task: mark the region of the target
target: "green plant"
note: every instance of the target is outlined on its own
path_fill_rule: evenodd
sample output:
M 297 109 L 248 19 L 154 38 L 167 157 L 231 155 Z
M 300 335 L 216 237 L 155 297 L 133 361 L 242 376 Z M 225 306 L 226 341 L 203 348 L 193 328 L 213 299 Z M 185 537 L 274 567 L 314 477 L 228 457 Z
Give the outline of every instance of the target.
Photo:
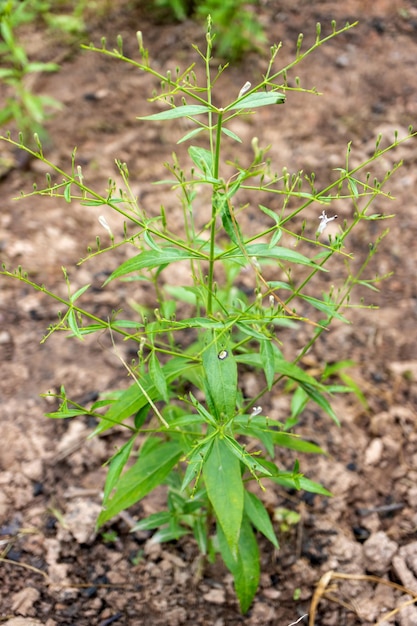
M 17 3 L 11 0 L 0 5 L 0 32 L 2 41 L 0 43 L 0 57 L 1 61 L 0 74 L 0 83 L 6 85 L 8 96 L 3 106 L 0 110 L 0 127 L 4 126 L 13 120 L 27 141 L 36 132 L 43 135 L 43 128 L 48 108 L 60 108 L 60 102 L 46 95 L 35 94 L 29 80 L 34 75 L 40 72 L 53 72 L 58 70 L 59 66 L 54 63 L 32 62 L 28 59 L 25 48 L 19 41 L 16 35 L 16 28 L 23 23 L 33 20 L 36 15 L 33 8 L 28 13 L 28 2 Z
M 35 94 L 34 83 L 36 75 L 43 72 L 54 72 L 59 70 L 59 65 L 52 62 L 44 62 L 30 61 L 24 44 L 18 35 L 19 28 L 24 25 L 41 21 L 52 30 L 74 36 L 85 32 L 84 16 L 87 10 L 93 10 L 92 3 L 85 0 L 76 0 L 69 8 L 67 2 L 53 2 L 49 0 L 0 0 L 0 62 L 0 81 L 5 87 L 6 99 L 0 110 L 0 128 L 13 121 L 17 129 L 22 132 L 26 142 L 37 132 L 43 139 L 47 136 L 44 126 L 49 116 L 49 111 L 62 108 L 59 101 L 44 94 Z M 95 12 L 106 11 L 104 0 L 97 0 L 94 7 Z
M 104 543 L 112 544 L 117 542 L 119 538 L 117 532 L 114 530 L 110 530 L 102 533 L 102 538 Z
M 301 515 L 297 512 L 283 507 L 279 507 L 274 510 L 273 520 L 279 524 L 279 529 L 281 533 L 287 533 L 290 531 L 291 527 L 297 525 L 301 519 Z
M 248 50 L 257 50 L 261 44 L 265 43 L 265 36 L 261 25 L 258 19 L 255 8 L 258 3 L 252 0 L 155 0 L 155 6 L 170 10 L 177 20 L 181 21 L 189 17 L 194 17 L 206 21 L 209 15 L 216 26 L 217 37 L 214 43 L 216 52 L 221 58 L 240 59 Z
M 177 21 L 182 21 L 191 16 L 193 12 L 194 8 L 194 0 L 155 0 L 154 5 L 155 7 L 164 9 L 170 11 Z
M 256 50 L 266 41 L 264 32 L 256 12 L 257 1 L 248 2 L 244 0 L 210 0 L 197 3 L 196 15 L 201 19 L 206 19 L 210 16 L 218 31 L 218 38 L 215 42 L 216 52 L 221 58 L 240 59 L 247 51 Z
M 176 154 L 167 166 L 169 177 L 161 182 L 179 194 L 183 210 L 183 229 L 173 231 L 163 206 L 157 216 L 149 214 L 132 192 L 127 164 L 117 161 L 124 188 L 112 181 L 104 194 L 87 184 L 74 152 L 69 172 L 48 160 L 38 138 L 36 150 L 7 135 L 1 139 L 43 161 L 50 168 L 45 187 L 25 195 L 46 195 L 91 207 L 108 206 L 124 219 L 124 236 L 118 241 L 103 218 L 99 220 L 110 236 L 110 245 L 103 248 L 100 239 L 83 262 L 128 244 L 135 254 L 117 267 L 105 282 L 106 289 L 117 280 L 152 285 L 156 306 L 148 310 L 136 303 L 124 318 L 116 311 L 108 320 L 91 313 L 94 296 L 86 285 L 72 293 L 69 274 L 64 270 L 69 295 L 67 299 L 34 282 L 20 267 L 11 272 L 4 265 L 0 275 L 19 280 L 48 295 L 62 305 L 63 311 L 44 339 L 60 329 L 81 340 L 91 333 L 108 331 L 118 355 L 116 337 L 132 342 L 138 355 L 135 363 L 125 364 L 133 380 L 127 389 L 107 393 L 88 408 L 71 400 L 62 386 L 60 394 L 46 394 L 59 399 L 59 409 L 48 415 L 53 418 L 69 418 L 89 414 L 100 420 L 93 434 L 98 436 L 115 426 L 124 426 L 130 437 L 110 459 L 98 527 L 163 484 L 167 487 L 167 509 L 138 522 L 136 528 L 156 529 L 155 540 L 170 541 L 191 533 L 204 557 L 213 560 L 218 552 L 234 577 L 235 588 L 242 612 L 248 611 L 261 577 L 257 531 L 279 548 L 273 526 L 260 496 L 266 482 L 329 496 L 327 489 L 303 476 L 296 460 L 291 469 L 280 468 L 276 460 L 277 447 L 304 453 L 323 453 L 318 446 L 299 437 L 294 431 L 307 405 L 312 402 L 338 425 L 330 400 L 333 394 L 358 389 L 332 381 L 344 363 L 325 368 L 322 378 L 310 375 L 302 366 L 303 357 L 335 319 L 345 321 L 355 287 L 374 289 L 383 277 L 369 275 L 369 266 L 387 230 L 380 231 L 359 264 L 348 247 L 353 230 L 388 217 L 370 210 L 376 198 L 390 199 L 384 188 L 399 164 L 378 178 L 371 170 L 385 154 L 416 133 L 382 148 L 379 136 L 373 154 L 361 165 L 350 166 L 351 144 L 347 147 L 345 164 L 324 188 L 316 187 L 314 174 L 275 172 L 258 140 L 252 140 L 253 158 L 247 166 L 227 160 L 227 153 L 241 141 L 233 129 L 233 120 L 264 106 L 284 106 L 286 95 L 294 91 L 314 92 L 289 79 L 293 68 L 317 48 L 353 26 L 333 27 L 325 37 L 317 24 L 316 39 L 304 52 L 300 35 L 294 60 L 281 70 L 274 69 L 280 46 L 273 46 L 264 77 L 255 87 L 246 83 L 225 108 L 217 108 L 211 100 L 222 66 L 213 73 L 210 63 L 213 37 L 209 20 L 206 51 L 194 48 L 205 68 L 205 84 L 199 85 L 192 66 L 164 75 L 151 66 L 139 32 L 140 61 L 125 57 L 120 36 L 115 50 L 90 45 L 91 50 L 130 64 L 160 80 L 161 88 L 151 99 L 165 104 L 166 110 L 139 119 L 147 123 L 185 119 L 193 125 L 178 142 L 193 142 L 187 151 L 192 167 L 183 169 Z M 281 422 L 270 418 L 259 402 L 272 390 L 291 396 L 290 411 Z M 337 234 L 324 240 L 325 228 L 336 216 L 326 214 L 334 200 L 349 202 L 351 218 L 339 221 Z M 256 371 L 264 381 L 256 397 L 244 397 L 241 376 L 247 370 Z M 179 261 L 188 266 L 192 285 L 171 286 L 166 278 Z M 310 332 L 304 346 L 290 357 L 292 334 L 300 325 Z M 200 195 L 211 198 L 207 215 L 197 215 L 194 207 Z M 344 272 L 330 284 L 325 282 L 326 271 L 338 265 Z M 309 206 L 317 208 L 315 223 L 298 218 Z M 264 219 L 252 221 L 249 233 L 242 218 L 247 210 Z M 251 280 L 251 290 L 239 286 L 242 273 Z M 276 208 L 264 205 L 266 193 Z

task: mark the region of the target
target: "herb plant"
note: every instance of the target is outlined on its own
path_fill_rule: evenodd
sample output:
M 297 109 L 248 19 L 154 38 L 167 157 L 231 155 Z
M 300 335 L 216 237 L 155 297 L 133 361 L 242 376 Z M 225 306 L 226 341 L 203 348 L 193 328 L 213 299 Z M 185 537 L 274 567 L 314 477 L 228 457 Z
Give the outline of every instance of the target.
M 232 574 L 242 613 L 249 609 L 259 584 L 260 562 L 257 532 L 263 535 L 278 549 L 274 528 L 260 495 L 266 484 L 329 495 L 327 489 L 303 476 L 297 460 L 291 469 L 280 468 L 275 456 L 278 448 L 305 453 L 322 453 L 318 446 L 296 435 L 298 420 L 310 402 L 339 424 L 330 402 L 333 394 L 356 389 L 345 376 L 343 385 L 333 379 L 341 364 L 324 369 L 322 377 L 309 374 L 302 366 L 303 357 L 335 319 L 345 321 L 356 286 L 374 289 L 382 277 L 374 277 L 368 267 L 387 231 L 380 232 L 358 265 L 349 247 L 351 235 L 358 225 L 385 219 L 383 214 L 371 212 L 376 197 L 390 198 L 384 188 L 397 167 L 378 178 L 371 172 L 374 165 L 389 151 L 416 134 L 410 128 L 408 137 L 383 148 L 379 136 L 373 154 L 360 165 L 350 166 L 351 144 L 347 146 L 345 162 L 332 182 L 319 189 L 313 176 L 284 169 L 277 174 L 257 140 L 252 140 L 253 156 L 248 166 L 227 162 L 226 153 L 242 141 L 233 129 L 233 120 L 265 106 L 277 107 L 285 118 L 285 100 L 294 91 L 314 92 L 289 79 L 292 69 L 314 50 L 354 26 L 335 27 L 324 37 L 318 24 L 314 43 L 303 52 L 300 35 L 294 60 L 282 69 L 275 69 L 280 45 L 273 46 L 265 74 L 257 85 L 245 84 L 223 109 L 212 104 L 217 80 L 225 66 L 213 71 L 211 64 L 213 35 L 209 19 L 206 50 L 194 49 L 204 67 L 205 83 L 200 85 L 192 66 L 165 75 L 153 67 L 138 32 L 140 60 L 125 57 L 120 36 L 115 49 L 90 45 L 89 49 L 130 65 L 157 78 L 161 88 L 151 99 L 163 103 L 164 110 L 139 119 L 146 123 L 188 121 L 186 132 L 178 141 L 189 143 L 190 168 L 183 168 L 174 153 L 167 180 L 159 181 L 181 196 L 184 226 L 173 229 L 163 206 L 156 218 L 132 194 L 127 164 L 116 161 L 124 186 L 120 189 L 114 180 L 104 193 L 87 184 L 74 150 L 70 172 L 49 161 L 38 138 L 36 150 L 8 136 L 1 138 L 49 166 L 46 186 L 27 195 L 45 195 L 90 207 L 108 206 L 124 220 L 124 236 L 114 235 L 103 217 L 99 220 L 110 236 L 110 246 L 103 247 L 100 239 L 82 262 L 111 253 L 124 244 L 133 250 L 129 259 L 115 268 L 102 287 L 108 289 L 118 281 L 146 283 L 153 288 L 155 306 L 149 310 L 135 303 L 129 316 L 114 312 L 109 319 L 92 314 L 94 298 L 87 284 L 72 294 L 69 274 L 64 272 L 70 295 L 66 299 L 32 280 L 20 267 L 13 272 L 3 266 L 1 275 L 22 281 L 61 303 L 63 311 L 44 339 L 59 329 L 80 340 L 92 333 L 109 333 L 116 347 L 117 336 L 133 344 L 137 356 L 135 362 L 126 365 L 132 379 L 128 388 L 104 395 L 91 406 L 82 406 L 71 400 L 62 386 L 58 410 L 48 415 L 53 418 L 70 418 L 89 414 L 98 420 L 95 437 L 116 426 L 126 428 L 130 437 L 110 459 L 98 528 L 160 486 L 167 485 L 167 509 L 139 521 L 135 528 L 155 530 L 155 540 L 170 541 L 191 533 L 202 555 L 212 560 L 218 552 Z M 271 390 L 291 395 L 290 413 L 280 422 L 268 416 L 267 395 Z M 241 377 L 247 369 L 256 372 L 263 384 L 256 397 L 245 397 Z M 170 286 L 169 277 L 179 263 L 187 265 L 192 284 Z M 302 350 L 291 354 L 291 335 L 302 326 L 308 336 Z M 325 283 L 323 276 L 339 259 L 344 270 L 339 283 Z M 211 198 L 202 226 L 194 207 L 200 195 Z M 349 203 L 351 218 L 337 221 L 331 203 Z M 251 209 L 262 219 L 252 221 L 250 233 L 241 218 Z M 298 219 L 308 207 L 317 209 L 314 222 Z M 250 277 L 251 289 L 241 287 L 241 276 Z M 329 222 L 338 228 L 331 238 L 327 233 Z

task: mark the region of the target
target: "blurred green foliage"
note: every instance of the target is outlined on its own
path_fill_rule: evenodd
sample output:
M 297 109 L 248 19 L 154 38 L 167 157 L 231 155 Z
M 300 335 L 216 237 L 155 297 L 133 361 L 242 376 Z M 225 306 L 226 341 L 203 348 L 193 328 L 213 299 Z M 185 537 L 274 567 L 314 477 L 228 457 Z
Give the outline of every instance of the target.
M 216 24 L 216 29 L 218 36 L 214 43 L 215 53 L 226 60 L 238 60 L 247 52 L 251 50 L 257 50 L 266 39 L 261 25 L 258 19 L 256 11 L 257 1 L 251 0 L 154 0 L 153 6 L 169 11 L 174 19 L 182 21 L 188 18 L 195 18 L 204 22 L 211 16 L 212 23 Z

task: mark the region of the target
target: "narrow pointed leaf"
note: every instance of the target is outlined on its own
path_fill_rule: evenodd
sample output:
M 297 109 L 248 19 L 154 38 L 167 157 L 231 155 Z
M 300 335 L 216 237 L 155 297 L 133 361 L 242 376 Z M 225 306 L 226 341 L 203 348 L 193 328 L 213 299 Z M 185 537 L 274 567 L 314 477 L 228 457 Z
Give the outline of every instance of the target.
M 272 431 L 270 433 L 274 443 L 277 446 L 294 450 L 305 453 L 318 454 L 324 454 L 324 450 L 317 445 L 311 442 L 305 440 L 297 436 L 287 433 Z
M 213 176 L 213 157 L 212 152 L 204 148 L 199 147 L 195 146 L 190 146 L 188 151 L 191 158 L 193 162 L 200 171 L 207 175 Z
M 235 248 L 234 250 L 227 252 L 222 255 L 222 258 L 232 258 L 238 260 L 242 258 L 243 263 L 247 264 L 247 257 L 255 257 L 261 259 L 267 259 L 271 262 L 275 261 L 288 262 L 313 267 L 318 270 L 323 271 L 327 271 L 326 269 L 318 265 L 313 261 L 296 251 L 283 247 L 277 246 L 272 248 L 267 244 L 251 244 L 246 246 L 246 252 L 248 256 L 243 256 L 240 249 Z
M 259 472 L 267 476 L 270 476 L 270 472 L 261 464 L 250 454 L 233 438 L 229 436 L 225 436 L 223 440 L 228 447 L 231 451 L 249 470 L 253 474 Z
M 242 141 L 240 138 L 240 137 L 230 130 L 228 128 L 222 127 L 222 132 L 234 140 L 240 143 L 242 143 Z
M 135 434 L 114 454 L 110 460 L 109 468 L 106 479 L 103 498 L 105 504 L 117 482 L 130 456 L 132 448 L 136 438 Z
M 180 248 L 163 248 L 159 251 L 153 250 L 147 250 L 121 264 L 110 276 L 105 282 L 104 285 L 115 279 L 130 273 L 162 266 L 178 261 L 183 260 L 199 258 L 205 258 L 205 256 L 200 254 L 191 252 Z
M 265 374 L 268 390 L 272 389 L 275 373 L 274 360 L 274 350 L 273 345 L 271 341 L 267 339 L 260 340 L 260 355 L 262 362 L 263 369 Z
M 225 109 L 228 110 L 244 109 L 251 108 L 256 108 L 276 104 L 285 103 L 285 95 L 281 93 L 275 92 L 258 92 L 256 93 L 250 94 L 236 103 Z
M 135 464 L 126 472 L 122 476 L 117 482 L 115 495 L 106 501 L 106 509 L 102 511 L 99 516 L 97 524 L 100 526 L 123 510 L 131 506 L 140 500 L 157 486 L 162 483 L 182 455 L 182 451 L 180 447 L 177 443 L 167 443 L 160 441 L 145 454 L 140 454 Z
M 185 135 L 177 141 L 177 145 L 178 144 L 182 143 L 192 138 L 203 131 L 204 129 L 200 127 L 201 128 L 198 128 L 194 129 Z
M 64 419 L 81 416 L 86 416 L 86 410 L 72 409 L 68 409 L 70 410 L 60 408 L 58 411 L 54 412 L 46 413 L 46 417 L 53 419 Z
M 136 118 L 142 120 L 150 120 L 154 121 L 176 119 L 184 117 L 191 117 L 196 115 L 200 115 L 206 113 L 210 111 L 210 107 L 202 105 L 185 105 L 177 107 L 158 113 L 146 116 L 143 116 Z
M 136 413 L 150 402 L 135 382 L 127 389 L 121 393 L 117 400 L 113 403 L 96 428 L 90 436 L 90 438 L 104 432 L 115 425 L 120 424 L 128 418 Z M 196 365 L 182 358 L 173 358 L 162 368 L 167 382 L 169 383 L 181 375 L 185 375 L 187 371 L 195 369 Z M 156 400 L 158 395 L 158 390 L 148 374 L 140 380 L 142 386 L 152 400 Z
M 152 352 L 149 363 L 149 373 L 152 380 L 161 398 L 167 403 L 169 402 L 169 392 L 167 382 L 163 370 L 162 366 L 160 364 L 155 352 Z
M 240 228 L 237 222 L 233 220 L 232 216 L 230 212 L 229 205 L 224 197 L 222 207 L 220 213 L 223 226 L 225 230 L 231 241 L 237 245 L 240 245 L 243 240 Z
M 284 487 L 290 489 L 302 489 L 310 493 L 314 493 L 328 497 L 332 497 L 332 493 L 324 487 L 318 483 L 307 478 L 303 476 L 299 477 L 296 482 L 290 475 L 275 476 L 271 480 Z
M 322 392 L 318 389 L 316 385 L 312 386 L 308 384 L 303 384 L 303 388 L 311 399 L 327 413 L 338 426 L 340 426 L 340 422 L 329 402 L 325 397 Z
M 71 298 L 71 302 L 75 302 L 90 286 L 90 284 L 87 284 L 79 289 L 73 294 Z
M 81 340 L 83 339 L 82 335 L 78 326 L 77 318 L 77 314 L 75 313 L 73 309 L 69 310 L 69 311 L 67 319 L 68 319 L 68 324 L 74 336 L 75 336 Z
M 216 415 L 218 419 L 230 417 L 234 414 L 236 406 L 237 388 L 237 366 L 233 355 L 227 344 L 223 344 L 217 341 L 215 332 L 209 336 L 213 338 L 203 352 L 202 361 L 204 372 L 205 386 L 207 402 L 211 411 Z
M 172 516 L 171 512 L 167 511 L 163 511 L 158 513 L 152 514 L 136 523 L 131 530 L 131 532 L 142 530 L 152 530 L 164 524 L 168 524 Z
M 209 454 L 207 455 L 203 469 L 203 474 L 208 496 L 214 510 L 217 519 L 223 531 L 227 543 L 232 554 L 236 557 L 238 553 L 238 544 L 242 522 L 244 495 L 239 461 L 222 439 L 217 438 L 214 442 Z
M 348 320 L 342 315 L 338 312 L 337 307 L 337 303 L 333 302 L 326 302 L 313 297 L 302 294 L 299 296 L 318 310 L 326 314 L 330 318 L 335 318 L 340 320 L 344 322 L 344 323 L 348 323 Z
M 253 526 L 260 532 L 273 544 L 275 548 L 279 549 L 279 545 L 273 528 L 271 520 L 264 506 L 259 498 L 254 494 L 245 490 L 245 500 L 244 502 L 245 512 Z
M 213 444 L 213 440 L 206 441 L 201 444 L 197 445 L 188 459 L 188 463 L 181 487 L 182 492 L 190 483 L 190 482 L 195 479 L 197 483 L 201 474 L 206 458 L 210 452 Z
M 248 520 L 244 517 L 241 530 L 238 553 L 235 558 L 230 551 L 221 528 L 218 527 L 218 537 L 221 554 L 226 565 L 233 575 L 236 594 L 239 601 L 241 612 L 244 614 L 249 610 L 259 585 L 260 577 L 260 569 L 259 548 L 254 534 L 251 525 Z

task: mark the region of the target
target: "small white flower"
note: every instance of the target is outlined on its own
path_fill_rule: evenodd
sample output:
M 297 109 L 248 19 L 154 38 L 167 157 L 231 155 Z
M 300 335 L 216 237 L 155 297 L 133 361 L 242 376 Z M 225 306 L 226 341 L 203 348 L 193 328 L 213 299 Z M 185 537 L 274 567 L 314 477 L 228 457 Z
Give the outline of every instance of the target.
M 98 220 L 101 225 L 108 233 L 111 239 L 112 237 L 113 239 L 113 235 L 110 227 L 105 217 L 103 216 L 99 216 Z
M 260 406 L 255 406 L 252 408 L 252 412 L 251 416 L 254 417 L 258 415 L 262 412 L 262 407 Z
M 256 256 L 252 256 L 254 257 L 251 257 L 251 261 L 252 265 L 255 269 L 259 271 L 261 269 L 260 265 Z
M 271 308 L 273 308 L 275 304 L 275 299 L 273 295 L 271 293 L 269 296 L 269 304 Z
M 248 80 L 243 86 L 239 92 L 239 93 L 238 97 L 240 98 L 251 88 L 251 84 Z
M 328 223 L 334 220 L 339 216 L 335 215 L 331 217 L 328 217 L 324 209 L 319 217 L 320 223 L 316 233 L 320 234 L 323 233 Z

